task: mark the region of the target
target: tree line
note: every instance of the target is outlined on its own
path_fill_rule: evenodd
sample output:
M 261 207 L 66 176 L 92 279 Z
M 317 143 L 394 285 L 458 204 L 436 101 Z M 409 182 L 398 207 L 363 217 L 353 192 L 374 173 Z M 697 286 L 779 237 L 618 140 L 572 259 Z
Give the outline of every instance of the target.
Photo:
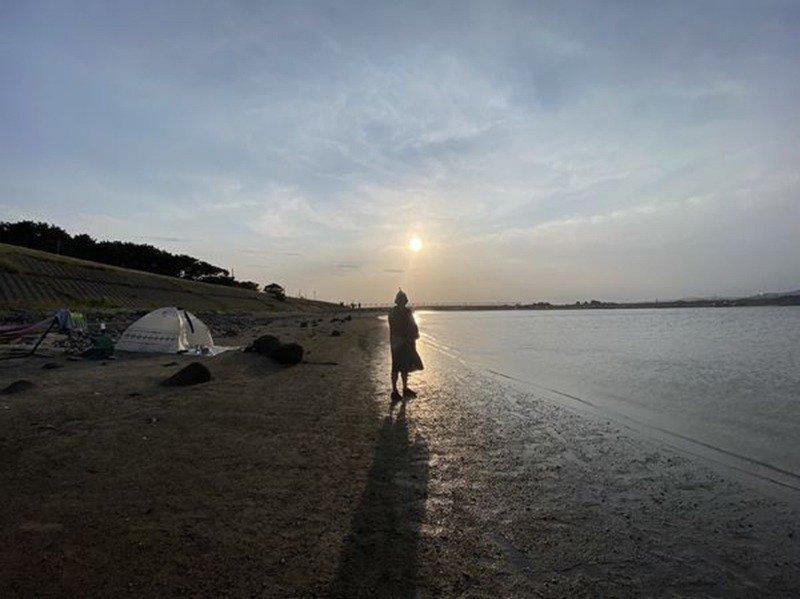
M 251 281 L 238 281 L 226 270 L 185 254 L 175 255 L 148 244 L 141 244 L 117 241 L 99 241 L 86 234 L 71 235 L 59 227 L 41 222 L 22 221 L 14 223 L 0 221 L 0 242 L 115 266 L 194 281 L 255 290 L 259 290 L 259 284 Z

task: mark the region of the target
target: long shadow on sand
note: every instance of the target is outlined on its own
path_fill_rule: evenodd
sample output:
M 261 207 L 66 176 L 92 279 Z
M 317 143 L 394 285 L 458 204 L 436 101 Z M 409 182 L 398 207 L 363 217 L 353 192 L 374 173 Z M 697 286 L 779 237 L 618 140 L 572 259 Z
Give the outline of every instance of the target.
M 417 556 L 420 526 L 424 518 L 427 493 L 429 452 L 424 439 L 419 435 L 411 442 L 406 417 L 406 403 L 393 406 L 383 422 L 366 486 L 353 518 L 330 594 L 332 598 L 380 597 L 385 598 L 416 598 Z

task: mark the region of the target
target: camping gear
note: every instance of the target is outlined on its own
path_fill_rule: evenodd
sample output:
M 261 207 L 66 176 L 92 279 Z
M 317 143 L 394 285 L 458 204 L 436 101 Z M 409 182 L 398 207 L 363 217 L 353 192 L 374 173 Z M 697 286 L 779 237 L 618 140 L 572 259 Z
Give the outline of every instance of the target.
M 79 312 L 73 312 L 67 309 L 61 309 L 56 312 L 54 317 L 61 333 L 69 335 L 81 335 L 86 333 L 88 329 L 88 325 L 85 316 Z
M 33 334 L 45 329 L 48 331 L 54 326 L 54 319 L 50 317 L 41 321 L 34 323 L 27 323 L 19 325 L 4 325 L 0 326 L 0 342 L 4 343 L 8 343 L 21 337 Z
M 202 355 L 214 353 L 214 343 L 208 327 L 192 313 L 176 307 L 166 307 L 152 311 L 129 326 L 118 340 L 115 347 L 119 351 L 151 353 L 196 353 Z
M 74 313 L 62 308 L 57 311 L 54 315 L 36 323 L 17 325 L 0 325 L 0 343 L 9 344 L 18 339 L 44 329 L 44 331 L 30 350 L 21 353 L 17 351 L 4 356 L 0 359 L 8 359 L 33 356 L 50 331 L 57 327 L 59 332 L 68 336 L 71 341 L 85 335 L 87 326 L 85 317 L 80 313 Z
M 98 360 L 107 359 L 113 359 L 114 341 L 107 335 L 102 333 L 98 335 L 87 335 L 86 338 L 91 345 L 80 353 L 80 357 L 87 359 L 94 359 Z

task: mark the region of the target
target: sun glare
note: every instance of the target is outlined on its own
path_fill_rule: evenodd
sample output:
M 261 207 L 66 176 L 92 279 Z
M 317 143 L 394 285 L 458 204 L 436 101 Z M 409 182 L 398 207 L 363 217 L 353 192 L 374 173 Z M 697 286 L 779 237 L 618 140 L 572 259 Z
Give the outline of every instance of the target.
M 409 249 L 414 252 L 417 252 L 421 250 L 423 246 L 421 238 L 415 236 L 410 239 L 409 244 Z

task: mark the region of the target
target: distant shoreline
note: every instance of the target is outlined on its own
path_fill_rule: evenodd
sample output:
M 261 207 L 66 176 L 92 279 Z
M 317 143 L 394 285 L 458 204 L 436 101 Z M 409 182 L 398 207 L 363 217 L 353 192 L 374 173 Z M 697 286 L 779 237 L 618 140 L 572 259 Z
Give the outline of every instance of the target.
M 715 299 L 703 300 L 688 300 L 637 302 L 602 302 L 595 300 L 570 304 L 552 304 L 545 302 L 540 302 L 529 304 L 484 304 L 474 305 L 470 304 L 452 305 L 422 304 L 415 306 L 415 310 L 448 311 L 548 310 L 622 309 L 698 308 L 758 307 L 763 306 L 800 306 L 800 295 L 793 294 L 766 298 Z

